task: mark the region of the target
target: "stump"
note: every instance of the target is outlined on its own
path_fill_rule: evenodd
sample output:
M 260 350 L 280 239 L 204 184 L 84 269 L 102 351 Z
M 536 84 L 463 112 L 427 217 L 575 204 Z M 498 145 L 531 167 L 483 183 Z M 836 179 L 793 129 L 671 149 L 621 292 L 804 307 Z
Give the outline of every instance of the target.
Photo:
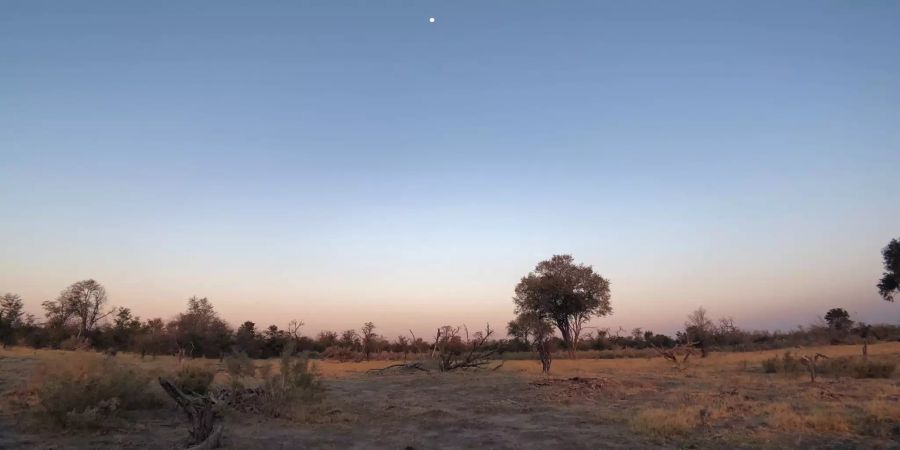
M 179 388 L 169 381 L 160 377 L 159 382 L 161 386 L 169 396 L 173 398 L 188 418 L 190 423 L 189 438 L 186 445 L 189 450 L 205 450 L 219 447 L 222 433 L 224 428 L 213 408 L 214 402 L 210 397 L 184 393 Z

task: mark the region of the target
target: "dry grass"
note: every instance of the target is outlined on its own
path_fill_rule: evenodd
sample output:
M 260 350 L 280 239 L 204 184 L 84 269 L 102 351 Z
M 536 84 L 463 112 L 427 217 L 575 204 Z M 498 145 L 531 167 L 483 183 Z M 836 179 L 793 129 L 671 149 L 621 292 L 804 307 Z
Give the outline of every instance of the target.
M 820 407 L 810 411 L 800 411 L 791 405 L 784 403 L 774 403 L 765 407 L 765 419 L 767 424 L 780 430 L 791 431 L 813 431 L 846 433 L 850 431 L 851 427 L 846 414 L 831 407 Z
M 679 446 L 688 445 L 722 447 L 803 447 L 890 448 L 900 437 L 900 383 L 896 372 L 886 379 L 823 375 L 814 385 L 805 377 L 789 377 L 763 373 L 761 361 L 784 353 L 784 349 L 749 353 L 713 353 L 706 359 L 693 358 L 680 370 L 660 358 L 558 360 L 553 363 L 551 377 L 542 376 L 538 361 L 508 360 L 497 372 L 429 373 L 378 375 L 365 374 L 369 369 L 385 367 L 392 361 L 351 362 L 315 361 L 326 388 L 326 401 L 299 410 L 303 418 L 295 422 L 248 420 L 229 415 L 231 448 L 276 448 L 284 446 L 347 448 L 363 442 L 377 442 L 376 447 L 400 448 L 420 442 L 439 448 L 583 448 L 604 440 L 627 448 L 657 447 L 660 440 Z M 41 367 L 64 366 L 79 361 L 101 361 L 106 357 L 95 353 L 14 348 L 0 351 L 0 391 L 20 392 L 31 373 L 42 374 Z M 136 368 L 150 376 L 171 375 L 187 364 L 215 373 L 214 384 L 227 385 L 230 381 L 223 364 L 217 360 L 191 360 L 180 365 L 173 356 L 140 359 L 137 355 L 119 354 L 115 363 Z M 790 349 L 796 355 L 823 353 L 835 358 L 860 355 L 859 345 Z M 873 361 L 900 361 L 900 342 L 871 345 L 868 353 Z M 248 379 L 247 385 L 260 384 L 261 374 L 280 374 L 279 359 L 253 361 L 258 375 Z M 63 436 L 56 447 L 79 447 Z M 81 445 L 90 448 L 116 447 L 115 445 Z M 0 412 L 9 411 L 9 404 L 0 403 Z M 32 379 L 35 386 L 43 382 L 39 376 Z
M 659 438 L 669 438 L 688 435 L 701 425 L 701 407 L 683 407 L 675 409 L 651 408 L 639 411 L 635 417 L 630 421 L 631 428 L 640 433 Z

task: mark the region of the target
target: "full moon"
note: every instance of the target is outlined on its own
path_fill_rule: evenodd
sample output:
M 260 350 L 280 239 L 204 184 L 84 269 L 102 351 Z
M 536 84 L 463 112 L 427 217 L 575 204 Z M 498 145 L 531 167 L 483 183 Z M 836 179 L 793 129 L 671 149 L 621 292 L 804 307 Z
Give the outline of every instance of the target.
M 429 17 L 428 20 L 429 23 L 435 23 L 436 20 L 435 17 Z

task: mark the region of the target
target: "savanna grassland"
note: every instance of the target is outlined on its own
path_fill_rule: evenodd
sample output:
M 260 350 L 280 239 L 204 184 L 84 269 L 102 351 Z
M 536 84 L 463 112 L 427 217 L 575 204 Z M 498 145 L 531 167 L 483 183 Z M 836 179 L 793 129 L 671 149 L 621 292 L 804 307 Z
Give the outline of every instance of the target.
M 739 353 L 713 352 L 706 358 L 691 358 L 681 369 L 659 357 L 646 358 L 555 360 L 550 376 L 541 374 L 541 365 L 535 360 L 511 360 L 479 370 L 453 372 L 388 370 L 372 371 L 395 363 L 387 361 L 355 362 L 313 361 L 322 388 L 314 395 L 297 399 L 273 416 L 223 407 L 223 449 L 323 448 L 453 449 L 467 448 L 900 448 L 900 375 L 891 372 L 887 378 L 856 378 L 867 374 L 823 370 L 814 384 L 804 370 L 766 372 L 763 362 L 785 354 L 785 350 Z M 223 362 L 213 359 L 178 360 L 173 356 L 145 357 L 121 353 L 114 357 L 95 352 L 12 348 L 0 351 L 0 448 L 141 448 L 168 449 L 180 446 L 188 430 L 183 416 L 155 381 L 157 376 L 174 377 L 183 365 L 214 372 L 213 386 L 233 383 Z M 46 384 L 61 372 L 74 379 L 92 370 L 108 378 L 120 372 L 121 391 L 142 401 L 114 403 L 115 415 L 80 414 L 81 422 L 55 423 L 46 410 L 47 397 L 64 398 L 66 390 L 47 392 Z M 794 355 L 826 354 L 831 360 L 858 361 L 861 347 L 848 345 L 790 349 Z M 900 342 L 870 345 L 869 360 L 892 368 L 900 359 Z M 278 371 L 277 359 L 252 361 L 258 372 Z M 248 386 L 263 382 L 258 375 L 241 380 Z

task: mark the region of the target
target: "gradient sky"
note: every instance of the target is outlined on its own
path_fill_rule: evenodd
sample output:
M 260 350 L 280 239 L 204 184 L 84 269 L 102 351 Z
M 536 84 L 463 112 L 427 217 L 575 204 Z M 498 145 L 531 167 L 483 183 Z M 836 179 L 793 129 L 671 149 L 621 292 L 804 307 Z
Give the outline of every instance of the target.
M 445 323 L 501 326 L 513 316 L 513 286 L 535 263 L 556 253 L 569 253 L 611 280 L 614 315 L 593 324 L 673 332 L 699 304 L 748 328 L 784 329 L 810 323 L 836 305 L 865 321 L 900 323 L 900 306 L 879 300 L 875 286 L 881 273 L 880 249 L 900 231 L 900 3 L 893 1 L 692 2 L 506 1 L 296 1 L 78 2 L 2 0 L 0 15 L 0 292 L 19 292 L 31 313 L 73 281 L 93 277 L 106 286 L 113 305 L 127 306 L 142 317 L 172 317 L 191 295 L 207 296 L 232 325 L 249 319 L 261 326 L 303 318 L 308 332 L 355 327 L 372 319 L 388 337 L 413 329 L 422 335 Z

